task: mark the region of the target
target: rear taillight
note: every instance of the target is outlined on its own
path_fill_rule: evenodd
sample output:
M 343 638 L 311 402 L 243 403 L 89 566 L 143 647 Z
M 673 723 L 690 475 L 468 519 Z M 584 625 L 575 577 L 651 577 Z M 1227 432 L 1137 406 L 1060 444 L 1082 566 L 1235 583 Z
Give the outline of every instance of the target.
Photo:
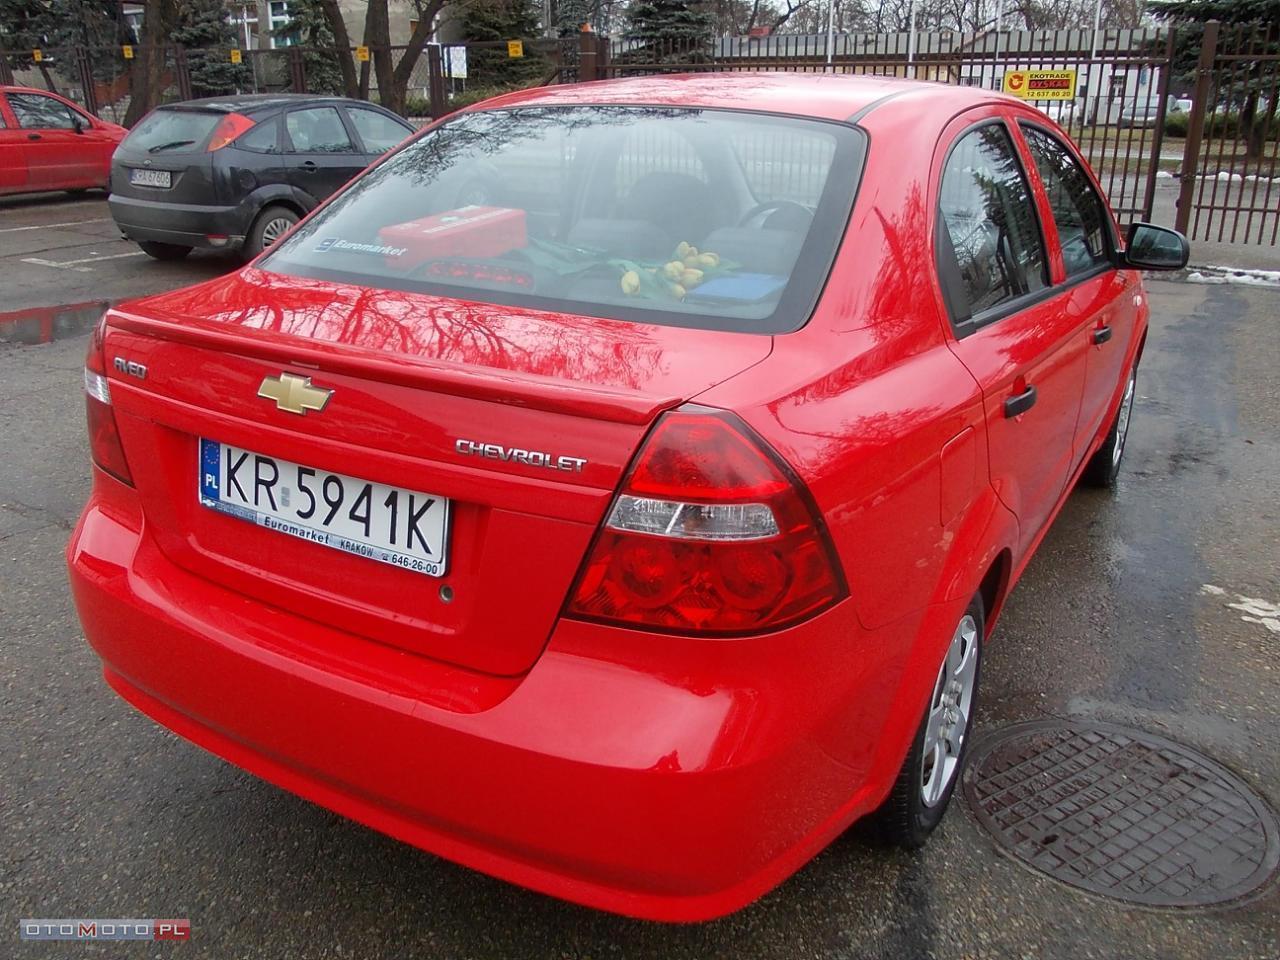
M 206 151 L 211 152 L 217 150 L 232 142 L 254 126 L 256 122 L 249 117 L 236 113 L 229 113 L 222 117 L 212 133 Z
M 645 442 L 619 492 L 576 583 L 566 612 L 574 617 L 674 632 L 731 635 L 778 629 L 815 614 L 845 594 L 843 579 L 826 533 L 801 484 L 769 448 L 733 415 L 691 405 L 663 415 Z
M 91 457 L 98 467 L 126 484 L 132 485 L 132 480 L 119 435 L 111 401 L 110 385 L 105 374 L 104 337 L 105 320 L 98 324 L 91 339 L 85 362 L 84 378 Z

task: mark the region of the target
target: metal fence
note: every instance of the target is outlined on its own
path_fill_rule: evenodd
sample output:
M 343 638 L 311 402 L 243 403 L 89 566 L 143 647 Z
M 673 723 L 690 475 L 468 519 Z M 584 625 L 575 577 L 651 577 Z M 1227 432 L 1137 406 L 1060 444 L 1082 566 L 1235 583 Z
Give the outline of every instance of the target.
M 536 85 L 560 80 L 562 41 L 535 39 L 521 42 L 519 59 L 509 57 L 507 40 L 451 45 L 430 44 L 418 52 L 405 45 L 386 47 L 354 47 L 347 51 L 356 76 L 356 89 L 348 91 L 339 66 L 340 49 L 287 46 L 274 49 L 187 48 L 179 46 L 75 47 L 30 50 L 0 49 L 0 84 L 17 84 L 50 90 L 75 101 L 91 113 L 114 122 L 124 122 L 140 75 L 155 73 L 156 104 L 233 93 L 295 92 L 340 95 L 346 93 L 374 101 L 382 99 L 375 63 L 384 58 L 390 72 L 398 71 L 407 55 L 414 58 L 407 71 L 403 112 L 415 116 L 441 116 L 466 98 L 490 93 L 513 84 Z M 520 67 L 513 81 L 510 63 L 519 60 Z
M 1280 230 L 1280 24 L 1223 31 L 1213 21 L 1206 26 L 1196 73 L 1196 83 L 1183 160 L 1177 223 L 1178 228 L 1194 239 L 1276 245 Z
M 999 90 L 1007 73 L 1018 70 L 1072 69 L 1078 78 L 1074 99 L 1035 104 L 1068 131 L 1098 174 L 1117 214 L 1123 218 L 1152 219 L 1159 177 L 1181 176 L 1176 225 L 1197 239 L 1276 244 L 1280 228 L 1280 24 L 1223 31 L 1213 22 L 1205 27 L 1198 68 L 1190 74 L 1178 65 L 1179 34 L 1169 29 L 856 34 L 834 36 L 802 35 L 719 39 L 699 44 L 645 43 L 584 33 L 572 38 L 523 40 L 522 69 L 513 71 L 507 41 L 429 46 L 417 53 L 404 46 L 331 50 L 293 46 L 270 50 L 154 48 L 72 48 L 42 51 L 38 61 L 31 51 L 0 50 L 0 83 L 23 83 L 61 92 L 107 120 L 124 121 L 139 71 L 149 71 L 160 103 L 234 91 L 346 93 L 387 102 L 378 89 L 379 70 L 406 73 L 404 97 L 392 105 L 410 117 L 437 116 L 503 88 L 682 72 L 788 71 L 880 75 Z M 343 54 L 354 62 L 357 89 L 351 90 L 338 67 Z
M 1099 176 L 1119 216 L 1147 219 L 1152 212 L 1167 106 L 1174 35 L 1169 30 L 1109 30 L 1095 34 L 1085 30 L 966 34 L 944 33 L 837 35 L 829 49 L 826 35 L 782 35 L 758 38 L 728 38 L 697 46 L 599 41 L 594 60 L 584 57 L 584 72 L 603 78 L 686 72 L 789 71 L 899 77 L 1000 90 L 1007 71 L 1073 69 L 1077 76 L 1077 96 L 1071 100 L 1036 104 L 1071 133 Z

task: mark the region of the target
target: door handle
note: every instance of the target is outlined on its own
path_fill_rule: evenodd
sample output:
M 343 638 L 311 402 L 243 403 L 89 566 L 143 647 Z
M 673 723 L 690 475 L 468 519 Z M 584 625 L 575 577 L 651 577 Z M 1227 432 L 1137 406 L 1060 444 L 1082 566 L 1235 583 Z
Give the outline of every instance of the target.
M 1023 393 L 1007 398 L 1004 402 L 1004 418 L 1013 418 L 1025 412 L 1035 405 L 1037 398 L 1037 391 L 1034 385 L 1028 385 Z
M 1095 345 L 1101 345 L 1106 343 L 1112 338 L 1113 332 L 1111 327 L 1105 325 L 1095 329 L 1092 333 L 1092 343 Z
M 318 168 L 315 162 L 311 161 L 306 161 L 301 164 L 301 169 L 306 172 L 316 172 Z
M 37 133 L 28 133 L 27 139 L 31 141 L 37 141 L 42 139 L 41 135 Z

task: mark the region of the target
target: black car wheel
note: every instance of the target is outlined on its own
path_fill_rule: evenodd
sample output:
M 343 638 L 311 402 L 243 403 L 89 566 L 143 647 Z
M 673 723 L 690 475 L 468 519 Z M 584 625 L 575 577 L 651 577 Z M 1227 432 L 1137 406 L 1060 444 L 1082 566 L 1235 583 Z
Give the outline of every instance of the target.
M 253 259 L 270 246 L 297 223 L 300 218 L 296 212 L 281 205 L 271 205 L 262 210 L 255 220 L 247 236 L 243 252 L 247 259 Z
M 142 251 L 152 258 L 161 261 L 174 261 L 184 259 L 191 251 L 193 247 L 153 241 L 137 241 Z
M 1126 382 L 1125 390 L 1114 420 L 1103 444 L 1093 456 L 1080 477 L 1085 485 L 1100 488 L 1110 488 L 1116 486 L 1129 429 L 1136 390 L 1137 368 L 1135 364 Z
M 984 630 L 984 608 L 981 596 L 974 596 L 958 622 L 937 676 L 930 701 L 890 795 L 868 820 L 873 833 L 880 841 L 910 849 L 921 847 L 941 821 L 962 772 L 975 710 Z

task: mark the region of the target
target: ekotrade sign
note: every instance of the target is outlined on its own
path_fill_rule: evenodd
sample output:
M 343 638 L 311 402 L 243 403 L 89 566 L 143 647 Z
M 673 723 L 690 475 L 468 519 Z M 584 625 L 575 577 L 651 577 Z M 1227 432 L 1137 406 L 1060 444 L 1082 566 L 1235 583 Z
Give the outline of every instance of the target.
M 78 940 L 82 941 L 97 940 L 115 941 L 126 940 L 189 940 L 191 935 L 190 919 L 125 919 L 62 918 L 58 919 L 20 919 L 20 936 L 21 940 L 59 941 Z
M 1076 95 L 1076 83 L 1077 77 L 1075 69 L 1061 69 L 1041 70 L 1022 69 L 1008 71 L 1004 74 L 1002 92 L 1028 100 L 1073 100 Z

